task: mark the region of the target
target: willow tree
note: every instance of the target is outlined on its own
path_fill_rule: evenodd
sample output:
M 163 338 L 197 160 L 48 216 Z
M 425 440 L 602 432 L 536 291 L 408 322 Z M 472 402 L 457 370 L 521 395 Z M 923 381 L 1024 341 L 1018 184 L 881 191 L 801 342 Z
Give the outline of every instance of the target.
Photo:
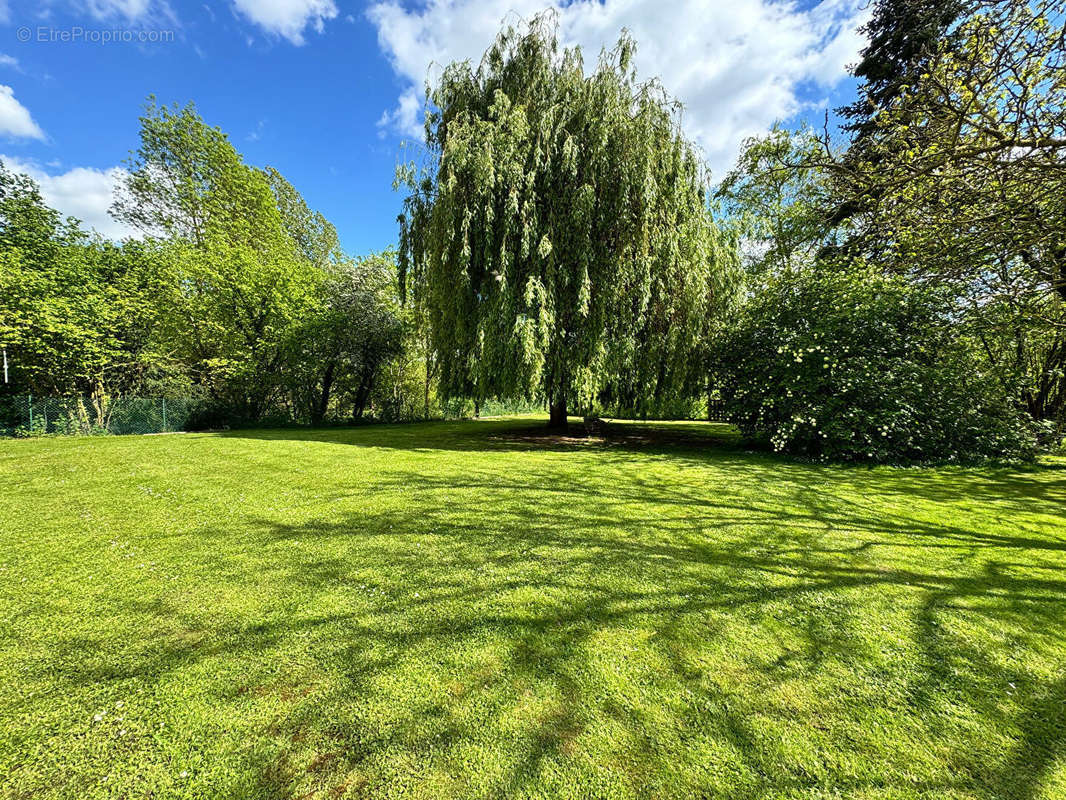
M 401 218 L 400 274 L 403 291 L 427 312 L 444 396 L 540 398 L 549 401 L 553 426 L 565 426 L 568 408 L 587 409 L 603 396 L 645 412 L 657 403 L 697 392 L 706 378 L 701 347 L 722 289 L 731 251 L 721 243 L 708 210 L 708 175 L 695 149 L 681 134 L 680 108 L 657 82 L 638 83 L 632 65 L 635 43 L 626 33 L 587 76 L 579 49 L 560 48 L 555 18 L 544 14 L 521 28 L 506 27 L 475 69 L 469 62 L 451 63 L 427 96 L 426 133 L 428 163 L 421 168 L 403 167 L 401 177 L 411 189 Z

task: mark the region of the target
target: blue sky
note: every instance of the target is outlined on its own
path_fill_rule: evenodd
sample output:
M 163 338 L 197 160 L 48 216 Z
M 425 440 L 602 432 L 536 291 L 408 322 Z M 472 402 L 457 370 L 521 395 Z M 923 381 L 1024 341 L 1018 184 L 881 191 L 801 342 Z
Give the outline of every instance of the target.
M 547 6 L 546 0 L 457 0 L 346 2 L 342 0 L 218 0 L 206 2 L 143 0 L 0 0 L 0 151 L 6 163 L 37 178 L 49 202 L 114 237 L 126 232 L 105 215 L 112 187 L 130 150 L 137 146 L 137 117 L 149 93 L 168 104 L 195 101 L 204 119 L 226 131 L 250 164 L 275 166 L 338 227 L 344 248 L 358 254 L 394 243 L 400 198 L 390 187 L 402 140 L 418 137 L 421 84 L 440 62 L 480 55 L 505 16 L 529 16 Z M 763 130 L 776 119 L 821 118 L 822 109 L 845 102 L 853 87 L 844 67 L 854 60 L 863 40 L 855 31 L 864 13 L 861 0 L 785 3 L 774 0 L 674 0 L 668 15 L 661 0 L 558 0 L 561 33 L 568 42 L 581 44 L 587 55 L 614 41 L 623 26 L 637 37 L 640 74 L 657 75 L 686 105 L 684 125 L 718 175 L 729 165 L 743 137 Z

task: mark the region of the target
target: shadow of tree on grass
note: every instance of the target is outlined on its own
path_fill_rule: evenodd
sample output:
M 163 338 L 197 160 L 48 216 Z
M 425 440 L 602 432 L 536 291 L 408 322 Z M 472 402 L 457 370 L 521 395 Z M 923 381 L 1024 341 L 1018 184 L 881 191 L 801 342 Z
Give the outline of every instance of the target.
M 1026 471 L 959 472 L 950 483 L 916 471 L 873 471 L 799 464 L 722 448 L 710 451 L 673 442 L 536 443 L 508 438 L 512 424 L 491 426 L 470 442 L 434 441 L 444 450 L 610 452 L 561 478 L 557 465 L 467 467 L 437 474 L 396 467 L 353 489 L 352 504 L 373 496 L 358 511 L 286 522 L 266 516 L 248 518 L 245 538 L 255 548 L 252 567 L 227 581 L 276 587 L 277 602 L 256 616 L 205 625 L 175 603 L 127 601 L 148 627 L 168 631 L 118 653 L 102 651 L 84 636 L 67 638 L 63 681 L 156 680 L 226 658 L 244 664 L 246 676 L 218 697 L 219 704 L 271 703 L 272 718 L 240 768 L 257 775 L 254 796 L 386 796 L 403 788 L 428 797 L 605 796 L 669 797 L 906 796 L 1037 799 L 1066 754 L 1066 678 L 1060 658 L 1066 647 L 1066 532 L 1042 528 L 1041 507 L 1061 501 L 1066 478 L 1036 481 Z M 1026 516 L 1003 533 L 934 512 L 957 494 Z M 759 498 L 706 484 L 708 465 L 746 485 L 766 485 Z M 357 430 L 334 438 L 366 446 L 423 448 Z M 233 531 L 203 530 L 223 553 Z M 278 673 L 295 652 L 301 659 L 292 677 Z M 287 607 L 286 592 L 308 599 Z

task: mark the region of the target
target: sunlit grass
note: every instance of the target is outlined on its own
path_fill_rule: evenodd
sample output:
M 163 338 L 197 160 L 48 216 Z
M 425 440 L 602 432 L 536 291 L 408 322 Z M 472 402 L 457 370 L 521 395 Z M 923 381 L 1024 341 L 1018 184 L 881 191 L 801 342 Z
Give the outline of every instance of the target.
M 545 439 L 536 420 L 509 420 L 351 429 L 1 442 L 0 453 L 0 795 L 11 797 L 399 797 L 1064 798 L 1066 779 L 1066 460 L 1027 469 L 871 469 L 812 465 L 741 451 L 721 425 L 615 425 L 606 438 Z

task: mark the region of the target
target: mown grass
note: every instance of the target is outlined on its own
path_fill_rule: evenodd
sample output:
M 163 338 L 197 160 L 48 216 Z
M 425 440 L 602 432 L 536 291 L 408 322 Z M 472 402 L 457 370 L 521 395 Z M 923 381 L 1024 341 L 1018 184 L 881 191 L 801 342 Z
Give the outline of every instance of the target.
M 545 439 L 532 420 L 509 420 L 354 429 L 0 442 L 0 794 L 6 797 L 487 798 L 1066 798 L 1066 460 L 1026 469 L 868 469 L 806 464 L 739 450 L 722 426 L 617 426 L 608 440 Z

